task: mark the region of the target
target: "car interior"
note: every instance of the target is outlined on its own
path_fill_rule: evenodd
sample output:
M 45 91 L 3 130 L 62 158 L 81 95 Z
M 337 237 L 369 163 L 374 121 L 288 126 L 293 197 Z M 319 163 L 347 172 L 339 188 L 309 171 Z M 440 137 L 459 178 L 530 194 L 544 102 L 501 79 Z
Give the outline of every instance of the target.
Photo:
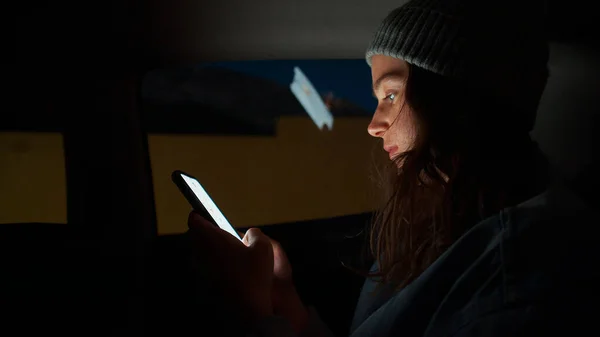
M 313 306 L 336 335 L 346 336 L 364 276 L 348 267 L 367 268 L 373 262 L 367 251 L 368 227 L 378 202 L 373 182 L 373 163 L 380 159 L 381 146 L 365 132 L 376 103 L 371 96 L 370 70 L 364 59 L 364 49 L 381 18 L 406 0 L 370 2 L 356 0 L 252 1 L 126 1 L 67 3 L 44 2 L 15 4 L 13 25 L 15 59 L 8 68 L 8 91 L 0 120 L 0 250 L 2 273 L 3 336 L 44 334 L 118 336 L 124 335 L 217 336 L 238 328 L 208 288 L 195 281 L 190 272 L 186 219 L 191 208 L 170 180 L 171 171 L 180 169 L 197 175 L 226 216 L 241 231 L 255 226 L 282 244 L 293 267 L 296 286 L 305 303 Z M 599 17 L 589 2 L 574 0 L 567 7 L 562 1 L 549 0 L 550 75 L 532 135 L 555 168 L 594 210 L 599 204 L 597 125 L 600 108 L 600 82 Z M 295 66 L 302 69 L 322 96 L 332 93 L 339 101 L 331 131 L 317 127 L 289 89 Z

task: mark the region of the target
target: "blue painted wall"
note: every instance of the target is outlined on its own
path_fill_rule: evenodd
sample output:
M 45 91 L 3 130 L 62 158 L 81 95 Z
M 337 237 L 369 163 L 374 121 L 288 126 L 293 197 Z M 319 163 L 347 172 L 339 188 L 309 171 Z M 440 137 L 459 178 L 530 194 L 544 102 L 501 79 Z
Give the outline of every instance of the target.
M 293 81 L 293 67 L 299 66 L 320 93 L 333 92 L 335 96 L 349 101 L 370 111 L 374 111 L 377 101 L 372 97 L 370 68 L 362 58 L 355 60 L 273 60 L 251 61 L 219 62 L 201 65 L 198 67 L 211 66 L 218 66 L 275 81 L 287 87 Z

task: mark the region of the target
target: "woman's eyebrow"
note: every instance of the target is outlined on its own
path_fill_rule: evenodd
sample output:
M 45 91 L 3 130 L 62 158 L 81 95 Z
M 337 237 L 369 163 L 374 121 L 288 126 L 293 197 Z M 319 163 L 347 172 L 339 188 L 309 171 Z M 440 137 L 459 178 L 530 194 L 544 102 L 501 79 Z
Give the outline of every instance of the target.
M 393 71 L 395 72 L 389 72 L 381 76 L 375 81 L 373 85 L 373 89 L 372 93 L 375 98 L 376 96 L 375 92 L 376 93 L 379 89 L 383 81 L 390 80 L 396 80 L 401 81 L 404 77 L 402 73 L 397 71 Z

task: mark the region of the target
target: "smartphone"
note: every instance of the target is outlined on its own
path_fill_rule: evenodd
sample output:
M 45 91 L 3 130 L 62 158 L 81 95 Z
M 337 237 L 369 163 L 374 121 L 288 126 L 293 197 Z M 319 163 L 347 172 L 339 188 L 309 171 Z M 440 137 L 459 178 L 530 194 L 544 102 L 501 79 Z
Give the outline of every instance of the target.
M 197 179 L 190 175 L 181 171 L 177 170 L 172 173 L 172 180 L 182 193 L 194 210 L 222 229 L 229 233 L 241 241 L 242 239 L 234 228 L 229 222 L 213 201 Z

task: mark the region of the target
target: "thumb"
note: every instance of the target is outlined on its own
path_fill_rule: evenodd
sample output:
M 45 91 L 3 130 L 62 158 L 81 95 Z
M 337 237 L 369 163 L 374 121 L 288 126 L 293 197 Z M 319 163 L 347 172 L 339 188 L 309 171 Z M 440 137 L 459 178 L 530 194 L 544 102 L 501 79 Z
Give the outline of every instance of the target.
M 273 251 L 270 239 L 257 228 L 250 228 L 246 233 L 243 238 L 243 243 L 249 248 L 255 251 L 267 252 L 267 254 L 272 256 Z
M 257 228 L 250 228 L 244 235 L 243 239 L 243 243 L 248 247 L 252 247 L 257 245 L 264 244 L 264 241 L 269 242 L 267 237 Z

